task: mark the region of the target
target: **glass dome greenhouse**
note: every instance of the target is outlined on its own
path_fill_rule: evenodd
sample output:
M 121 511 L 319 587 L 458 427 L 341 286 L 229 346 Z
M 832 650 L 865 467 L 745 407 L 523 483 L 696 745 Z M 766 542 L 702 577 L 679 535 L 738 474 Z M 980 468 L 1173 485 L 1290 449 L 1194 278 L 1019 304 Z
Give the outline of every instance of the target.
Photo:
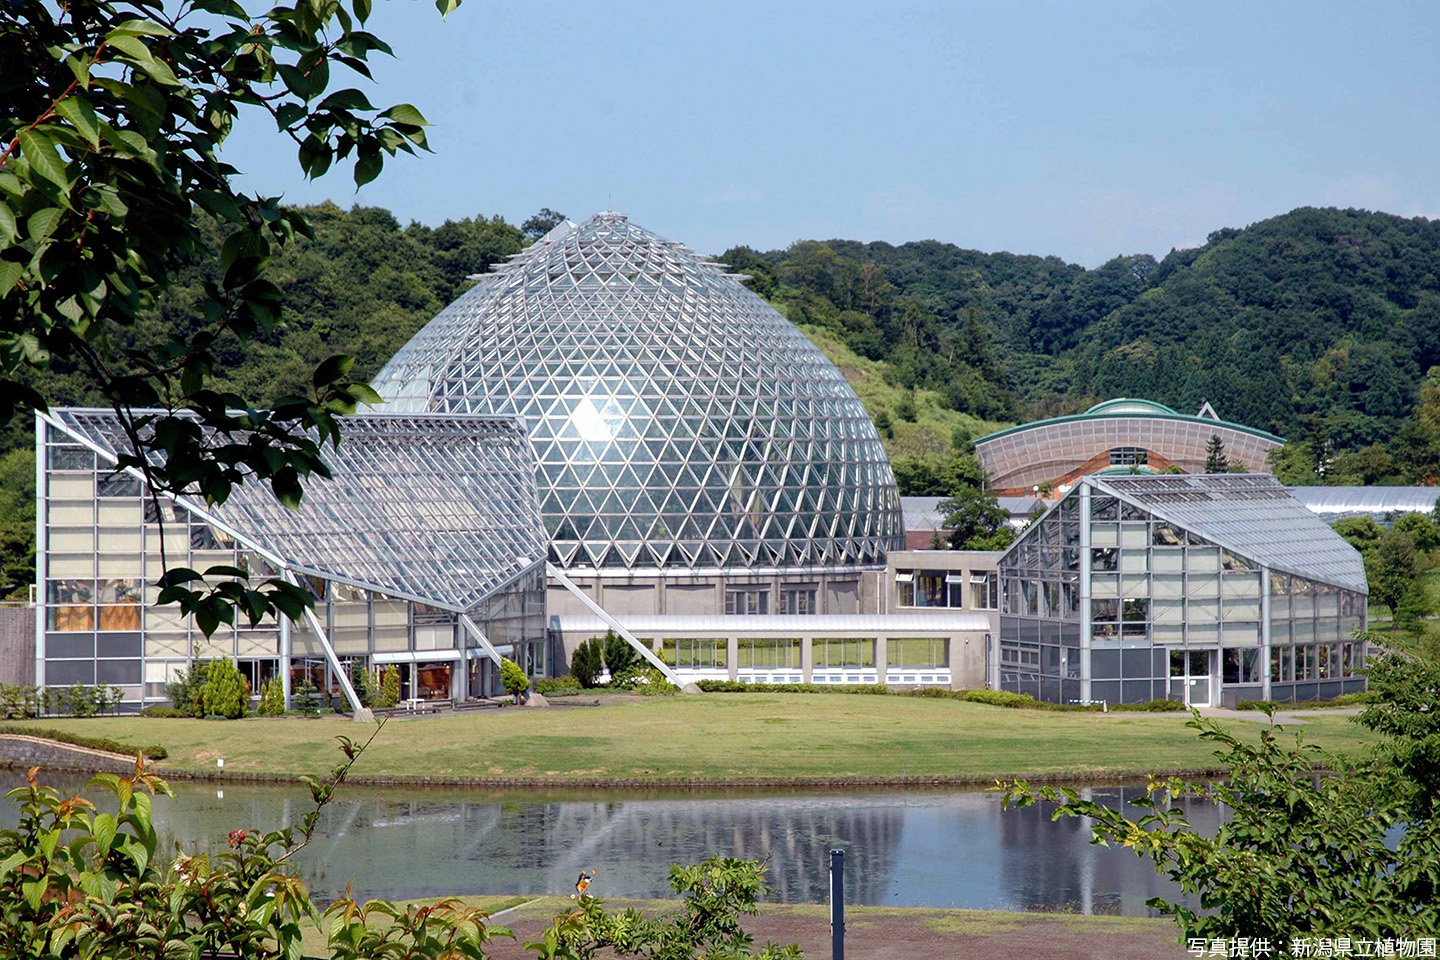
M 525 417 L 537 459 L 540 509 L 551 541 L 551 560 L 564 569 L 694 570 L 834 569 L 884 564 L 885 552 L 903 545 L 899 493 L 886 455 L 871 421 L 844 377 L 800 331 L 718 264 L 628 222 L 621 214 L 603 212 L 579 224 L 567 222 L 478 282 L 419 331 L 381 371 L 374 383 L 391 412 L 507 413 Z

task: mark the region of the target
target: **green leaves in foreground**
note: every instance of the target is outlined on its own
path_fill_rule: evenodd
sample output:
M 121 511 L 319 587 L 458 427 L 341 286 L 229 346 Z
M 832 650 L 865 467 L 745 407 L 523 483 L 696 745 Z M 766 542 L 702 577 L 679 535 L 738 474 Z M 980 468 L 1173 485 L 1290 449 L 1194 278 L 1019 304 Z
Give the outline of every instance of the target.
M 1131 802 L 1146 812 L 1132 821 L 1122 811 L 1082 798 L 1075 790 L 1017 782 L 1005 786 L 1004 805 L 1024 807 L 1043 802 L 1055 805 L 1054 817 L 1091 817 L 1094 843 L 1120 846 L 1146 858 L 1199 904 L 1199 910 L 1157 896 L 1146 903 L 1177 920 L 1185 938 L 1267 938 L 1281 950 L 1293 937 L 1410 938 L 1433 936 L 1440 923 L 1440 828 L 1430 808 L 1414 804 L 1413 773 L 1400 758 L 1411 757 L 1414 740 L 1391 739 L 1377 756 L 1359 760 L 1329 753 L 1286 734 L 1280 726 L 1265 726 L 1256 745 L 1197 715 L 1188 725 L 1217 747 L 1216 756 L 1232 773 L 1223 783 L 1151 779 L 1146 797 Z M 1184 810 L 1187 800 L 1201 800 L 1228 808 L 1229 816 L 1212 837 L 1192 829 Z M 1430 688 L 1430 709 L 1440 704 L 1440 684 Z M 1395 692 L 1378 683 L 1388 701 Z
M 283 3 L 255 15 L 233 0 L 190 0 L 165 8 L 143 0 L 107 0 L 59 7 L 34 0 L 14 0 L 0 23 L 5 78 L 0 83 L 0 425 L 25 408 L 44 410 L 53 399 L 35 385 L 77 378 L 80 392 L 97 393 L 121 415 L 132 452 L 122 464 L 142 473 L 154 494 L 192 496 L 219 504 L 239 482 L 266 482 L 284 505 L 298 507 L 307 478 L 326 475 L 321 448 L 341 441 L 336 417 L 380 400 L 366 384 L 349 380 L 349 361 L 339 358 L 320 364 L 308 393 L 285 398 L 264 413 L 248 398 L 216 389 L 217 378 L 279 322 L 283 293 L 265 274 L 276 251 L 311 233 L 302 216 L 271 198 L 244 194 L 231 185 L 237 170 L 220 159 L 219 151 L 245 108 L 269 115 L 309 177 L 320 177 L 336 162 L 353 160 L 357 186 L 380 175 L 386 158 L 427 149 L 424 115 L 409 103 L 377 108 L 363 90 L 336 82 L 344 74 L 368 82 L 370 55 L 391 53 L 384 40 L 364 30 L 370 0 Z M 213 261 L 200 227 L 207 218 L 225 239 L 216 268 L 167 339 L 122 347 L 182 269 Z M 215 590 L 196 610 L 206 630 L 263 606 L 272 613 L 285 591 Z M 446 15 L 459 3 L 447 0 L 437 6 Z
M 321 916 L 293 860 L 315 838 L 319 819 L 352 768 L 385 725 L 379 724 L 364 745 L 338 737 L 345 759 L 326 777 L 307 777 L 312 803 L 298 825 L 267 831 L 237 826 L 219 852 L 162 851 L 153 820 L 152 796 L 172 792 L 140 759 L 130 775 L 98 774 L 87 785 L 91 792 L 114 798 L 103 812 L 85 798 L 67 798 L 38 782 L 35 770 L 7 797 L 18 806 L 18 829 L 0 831 L 0 954 L 6 957 L 77 956 L 90 960 L 229 956 L 299 959 L 306 927 L 328 928 L 328 955 L 332 960 L 484 958 L 493 939 L 514 937 L 507 928 L 489 924 L 487 914 L 449 899 L 426 905 L 354 900 L 348 893 Z M 677 914 L 647 918 L 632 910 L 607 915 L 600 900 L 585 895 L 530 947 L 542 958 L 589 958 L 605 947 L 609 955 L 674 960 L 699 956 L 749 958 L 752 941 L 739 924 L 765 892 L 763 863 L 713 858 L 693 867 L 672 867 L 671 886 L 684 899 Z M 756 956 L 770 960 L 799 960 L 799 950 L 769 945 Z

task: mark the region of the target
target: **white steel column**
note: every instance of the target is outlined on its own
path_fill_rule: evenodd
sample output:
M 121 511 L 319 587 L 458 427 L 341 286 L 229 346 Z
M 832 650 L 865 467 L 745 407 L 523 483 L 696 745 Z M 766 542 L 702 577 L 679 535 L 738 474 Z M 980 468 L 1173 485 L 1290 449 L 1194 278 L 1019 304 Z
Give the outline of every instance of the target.
M 35 413 L 35 475 L 36 519 L 35 562 L 36 589 L 35 602 L 35 685 L 43 688 L 46 684 L 45 668 L 46 630 L 48 590 L 47 549 L 48 530 L 47 517 L 48 513 L 47 454 L 48 425 L 39 412 Z
M 291 620 L 283 614 L 278 614 L 280 670 L 284 706 L 287 711 L 291 708 L 292 667 L 291 662 Z
M 1080 490 L 1080 620 L 1080 656 L 1081 686 L 1080 699 L 1087 702 L 1092 699 L 1091 645 L 1092 641 L 1092 559 L 1091 543 L 1092 488 L 1082 480 Z
M 497 670 L 501 665 L 502 657 L 491 643 L 488 638 L 475 622 L 466 614 L 459 614 L 459 622 L 478 643 L 485 655 L 495 663 Z M 466 661 L 468 667 L 468 657 Z
M 304 611 L 308 624 L 317 636 L 330 667 L 339 681 L 343 692 L 357 719 L 361 719 L 361 711 L 364 709 L 350 681 L 347 671 L 343 669 L 324 629 L 312 606 L 307 606 Z M 282 573 L 283 578 L 292 585 L 299 586 L 293 574 L 287 570 Z
M 641 654 L 651 665 L 655 667 L 674 685 L 683 689 L 684 685 L 676 672 L 653 652 L 648 645 L 638 639 L 615 618 L 609 614 L 554 565 L 547 563 L 546 568 L 547 575 L 553 578 L 579 599 L 584 606 L 597 616 Z
M 1271 672 L 1270 581 L 1271 574 L 1269 566 L 1261 566 L 1260 641 L 1259 653 L 1262 681 L 1262 699 L 1267 701 L 1271 700 L 1273 678 Z

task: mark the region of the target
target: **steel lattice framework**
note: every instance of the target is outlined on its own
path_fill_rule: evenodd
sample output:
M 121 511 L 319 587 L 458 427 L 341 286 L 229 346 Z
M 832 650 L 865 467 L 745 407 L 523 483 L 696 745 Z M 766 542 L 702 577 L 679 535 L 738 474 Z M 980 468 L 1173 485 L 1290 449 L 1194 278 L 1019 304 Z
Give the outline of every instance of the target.
M 868 416 L 844 377 L 803 334 L 720 265 L 630 223 L 622 215 L 603 212 L 579 224 L 567 222 L 496 270 L 434 318 L 401 349 L 374 381 L 392 411 L 516 414 L 526 419 L 539 464 L 540 503 L 554 563 L 565 568 L 729 570 L 767 568 L 841 568 L 883 564 L 886 550 L 900 548 L 903 536 L 898 492 L 885 451 Z
M 246 546 L 299 573 L 355 585 L 389 596 L 411 599 L 458 612 L 467 612 L 542 565 L 545 542 L 536 507 L 533 454 L 515 418 L 418 415 L 360 414 L 341 418 L 342 443 L 323 454 L 333 476 L 308 478 L 299 510 L 285 509 L 263 483 L 237 484 L 224 504 L 206 506 L 198 496 L 182 503 L 188 510 L 226 529 Z M 117 452 L 133 450 L 114 411 L 60 408 L 51 414 L 53 424 L 114 462 Z

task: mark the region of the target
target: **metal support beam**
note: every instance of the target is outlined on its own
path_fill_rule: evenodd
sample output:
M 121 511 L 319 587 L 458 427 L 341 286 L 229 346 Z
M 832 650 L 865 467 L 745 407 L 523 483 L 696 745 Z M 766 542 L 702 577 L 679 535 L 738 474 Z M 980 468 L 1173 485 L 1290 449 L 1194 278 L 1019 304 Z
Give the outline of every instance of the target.
M 496 667 L 500 669 L 502 657 L 488 639 L 484 633 L 474 621 L 466 614 L 459 614 L 460 623 L 478 643 L 483 652 L 495 663 Z
M 652 665 L 657 669 L 674 685 L 683 689 L 684 685 L 673 668 L 666 664 L 644 643 L 637 638 L 569 579 L 565 574 L 552 564 L 546 563 L 546 574 L 553 578 L 581 601 L 584 606 L 601 619 L 612 629 L 623 638 Z
M 329 664 L 340 684 L 344 695 L 356 716 L 360 718 L 363 708 L 346 672 L 342 667 L 325 631 L 313 609 L 306 606 L 305 615 L 310 626 L 317 636 Z M 285 580 L 298 587 L 299 585 L 291 571 L 285 570 L 281 573 Z

